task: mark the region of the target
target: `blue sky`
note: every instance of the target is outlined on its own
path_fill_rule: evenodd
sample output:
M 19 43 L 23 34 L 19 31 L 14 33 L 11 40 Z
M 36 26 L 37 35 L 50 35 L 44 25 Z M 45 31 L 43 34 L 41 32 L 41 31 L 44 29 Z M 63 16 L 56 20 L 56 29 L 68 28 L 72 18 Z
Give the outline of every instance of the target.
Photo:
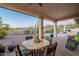
M 35 17 L 27 15 L 24 15 L 24 14 L 13 11 L 7 9 L 1 8 L 0 9 L 0 17 L 2 17 L 3 22 L 11 25 L 9 26 L 12 27 L 26 27 L 33 26 L 37 23 L 38 19 Z M 75 19 L 68 19 L 70 20 L 60 21 L 59 20 L 58 25 L 62 25 L 67 24 L 75 23 L 74 20 Z M 54 23 L 50 21 L 46 21 L 45 19 L 44 24 L 45 25 L 49 25 L 47 24 L 54 25 Z
M 32 16 L 22 14 L 17 12 L 11 11 L 6 9 L 0 8 L 0 17 L 2 17 L 3 22 L 6 23 L 10 24 L 11 27 L 27 27 L 35 25 L 37 21 L 37 18 Z

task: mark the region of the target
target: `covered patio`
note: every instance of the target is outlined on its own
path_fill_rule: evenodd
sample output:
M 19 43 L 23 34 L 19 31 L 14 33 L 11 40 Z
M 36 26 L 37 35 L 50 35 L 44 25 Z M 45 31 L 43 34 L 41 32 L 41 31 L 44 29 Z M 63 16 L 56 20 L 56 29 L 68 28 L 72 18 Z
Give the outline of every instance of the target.
M 53 38 L 53 41 L 51 42 L 58 42 L 58 47 L 57 45 L 56 54 L 54 55 L 59 56 L 79 56 L 79 45 L 78 47 L 75 51 L 71 51 L 65 48 L 65 45 L 68 37 L 66 36 L 61 37 Z M 0 43 L 4 43 L 4 44 L 6 47 L 7 49 L 7 46 L 12 42 L 10 41 L 15 41 L 15 43 L 19 44 L 20 43 L 26 40 L 24 40 L 26 36 L 27 35 L 18 35 L 20 36 L 16 36 L 12 37 L 14 36 L 10 37 L 5 37 L 7 38 L 1 41 L 0 42 Z M 5 53 L 4 56 L 16 56 L 15 50 L 14 52 L 9 53 Z M 23 39 L 23 40 L 22 41 L 22 39 Z M 7 51 L 6 50 L 6 52 L 7 52 Z
M 60 3 L 56 4 L 58 3 L 49 3 L 51 4 L 44 3 L 46 4 L 42 3 L 33 3 L 35 4 L 27 3 L 22 4 L 24 3 L 21 4 L 21 3 L 16 4 L 18 3 L 11 4 L 13 3 L 4 3 L 6 4 L 2 3 L 1 5 L 0 3 L 0 7 L 5 8 L 18 12 L 25 14 L 27 14 L 38 18 L 39 20 L 39 39 L 43 40 L 44 38 L 44 30 L 43 26 L 44 28 L 43 22 L 45 19 L 50 21 L 54 22 L 54 37 L 52 43 L 54 42 L 58 42 L 57 51 L 56 50 L 56 55 L 62 55 L 66 56 L 69 55 L 67 56 L 74 55 L 79 55 L 78 51 L 79 53 L 79 46 L 78 49 L 76 51 L 72 52 L 66 49 L 65 46 L 66 42 L 68 37 L 66 36 L 67 37 L 63 37 L 61 38 L 62 37 L 57 37 L 57 21 L 65 20 L 69 19 L 73 19 L 71 18 L 75 19 L 76 22 L 79 23 L 78 19 L 79 17 L 79 4 L 75 3 L 77 4 L 71 4 L 65 3 L 67 4 L 63 3 L 62 4 Z

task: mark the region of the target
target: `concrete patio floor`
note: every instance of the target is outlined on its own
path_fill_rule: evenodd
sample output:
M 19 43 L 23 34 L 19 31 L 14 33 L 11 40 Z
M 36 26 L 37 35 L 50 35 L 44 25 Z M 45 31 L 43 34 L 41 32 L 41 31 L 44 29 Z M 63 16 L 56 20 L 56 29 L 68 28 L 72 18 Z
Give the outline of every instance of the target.
M 79 56 L 79 45 L 78 47 L 75 51 L 71 51 L 66 48 L 65 47 L 66 42 L 67 40 L 67 36 L 60 36 L 56 38 L 55 39 L 54 37 L 52 42 L 58 42 L 58 44 L 56 52 L 56 56 Z M 14 36 L 6 36 L 5 39 L 1 40 L 0 39 L 0 43 L 6 46 L 6 49 L 8 45 L 12 44 L 12 40 L 13 42 L 14 40 L 15 44 L 21 44 L 25 39 L 26 35 L 18 35 Z M 5 56 L 15 56 L 16 55 L 15 52 L 10 52 L 12 53 L 5 53 L 4 57 Z M 6 50 L 6 52 L 7 52 L 7 51 Z
M 69 49 L 65 48 L 65 45 L 68 37 L 66 36 L 60 36 L 62 37 L 54 38 L 53 43 L 54 41 L 58 42 L 58 44 L 56 52 L 56 56 L 79 56 L 79 44 L 78 47 L 75 51 L 70 51 Z

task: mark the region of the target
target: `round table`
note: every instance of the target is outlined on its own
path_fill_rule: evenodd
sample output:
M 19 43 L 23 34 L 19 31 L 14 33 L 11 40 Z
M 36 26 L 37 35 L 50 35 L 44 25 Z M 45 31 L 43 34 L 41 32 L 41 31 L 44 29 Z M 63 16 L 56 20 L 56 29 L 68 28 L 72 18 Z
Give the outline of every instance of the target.
M 37 55 L 39 49 L 41 49 L 45 47 L 50 44 L 48 40 L 42 39 L 42 41 L 37 43 L 38 42 L 34 42 L 34 39 L 30 40 L 27 40 L 23 42 L 22 41 L 22 45 L 23 47 L 32 51 L 31 54 L 32 52 L 32 56 Z M 39 55 L 39 54 L 38 53 L 38 55 Z
M 22 42 L 22 44 L 26 49 L 35 50 L 40 49 L 47 46 L 48 44 L 49 46 L 49 41 L 45 39 L 42 39 L 42 41 L 37 43 L 38 42 L 34 42 L 34 39 L 30 40 L 27 40 Z

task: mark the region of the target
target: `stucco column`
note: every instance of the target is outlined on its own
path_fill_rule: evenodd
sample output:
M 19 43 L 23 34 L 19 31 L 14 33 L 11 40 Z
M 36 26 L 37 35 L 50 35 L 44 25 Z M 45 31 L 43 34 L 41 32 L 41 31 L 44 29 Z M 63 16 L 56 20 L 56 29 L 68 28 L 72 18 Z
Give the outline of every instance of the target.
M 44 34 L 43 23 L 43 19 L 45 18 L 41 17 L 39 19 L 39 39 L 43 39 L 44 38 Z
M 54 37 L 57 37 L 57 21 L 55 21 L 54 24 Z
M 66 30 L 66 25 L 64 25 L 64 33 Z

